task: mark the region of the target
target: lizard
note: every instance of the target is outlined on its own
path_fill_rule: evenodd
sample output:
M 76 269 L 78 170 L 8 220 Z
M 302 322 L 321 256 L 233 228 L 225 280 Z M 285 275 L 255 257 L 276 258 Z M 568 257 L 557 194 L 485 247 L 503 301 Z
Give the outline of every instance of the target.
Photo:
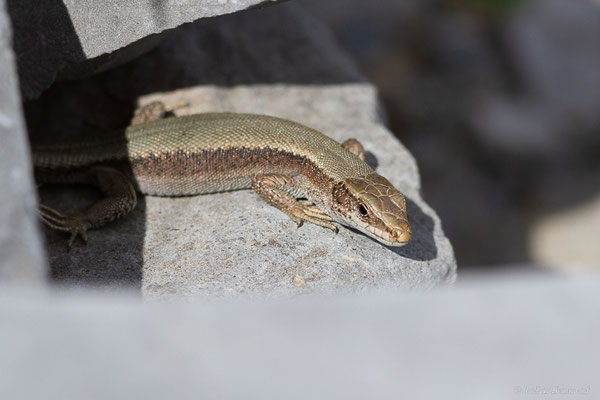
M 101 227 L 127 214 L 136 206 L 137 194 L 160 196 L 182 196 L 204 194 L 251 188 L 267 203 L 286 213 L 299 227 L 306 221 L 339 232 L 336 223 L 354 228 L 388 246 L 402 246 L 409 241 L 411 233 L 406 212 L 406 199 L 389 181 L 375 172 L 365 161 L 363 146 L 356 139 L 349 139 L 341 144 L 318 131 L 293 121 L 265 115 L 233 113 L 206 113 L 168 117 L 169 109 L 161 102 L 153 102 L 137 110 L 129 126 L 102 139 L 89 139 L 78 143 L 31 146 L 36 183 L 91 184 L 99 188 L 104 196 L 87 209 L 71 214 L 65 214 L 43 204 L 38 207 L 42 223 L 53 229 L 70 233 L 69 247 L 78 236 L 87 242 L 87 230 Z

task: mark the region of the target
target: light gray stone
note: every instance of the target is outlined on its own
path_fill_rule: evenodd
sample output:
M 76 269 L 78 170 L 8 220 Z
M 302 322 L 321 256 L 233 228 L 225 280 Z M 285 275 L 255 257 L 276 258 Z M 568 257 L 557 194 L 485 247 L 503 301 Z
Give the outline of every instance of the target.
M 598 316 L 600 285 L 599 275 L 539 279 L 518 275 L 511 278 L 464 282 L 451 289 L 416 293 L 386 293 L 347 297 L 299 297 L 289 301 L 241 303 L 179 303 L 143 301 L 117 293 L 99 296 L 88 293 L 37 293 L 0 289 L 0 392 L 7 399 L 166 399 L 368 399 L 479 399 L 502 400 L 514 398 L 595 398 L 600 356 L 600 320 Z
M 36 98 L 53 83 L 56 77 L 71 79 L 85 76 L 110 68 L 139 56 L 160 41 L 160 33 L 199 19 L 231 13 L 264 3 L 269 3 L 274 0 L 209 0 L 201 1 L 185 0 L 173 1 L 133 0 L 116 2 L 29 0 L 8 0 L 9 11 L 13 22 L 15 34 L 14 46 L 16 51 L 22 92 L 25 99 Z
M 13 52 L 11 48 L 11 30 L 9 20 L 6 13 L 4 0 L 0 0 L 0 164 L 0 281 L 7 281 L 24 283 L 38 283 L 44 280 L 47 270 L 37 224 L 35 208 L 36 204 L 32 176 L 31 165 L 18 88 Z
M 318 129 L 340 141 L 353 136 L 364 142 L 380 172 L 406 193 L 409 199 L 409 219 L 413 227 L 413 239 L 407 247 L 393 250 L 345 228 L 337 235 L 308 223 L 300 229 L 281 212 L 263 203 L 250 191 L 184 198 L 143 198 L 132 215 L 101 230 L 90 232 L 87 246 L 79 245 L 67 252 L 64 234 L 48 233 L 48 239 L 53 278 L 62 282 L 124 284 L 140 287 L 147 296 L 233 297 L 242 295 L 257 296 L 286 296 L 314 292 L 354 292 L 375 287 L 428 287 L 454 281 L 456 265 L 450 242 L 444 237 L 438 217 L 421 199 L 418 172 L 413 158 L 381 124 L 376 91 L 367 83 L 355 83 L 361 79 L 354 65 L 336 46 L 328 31 L 294 7 L 276 6 L 182 27 L 155 49 L 135 62 L 98 76 L 84 85 L 66 84 L 39 100 L 47 118 L 34 122 L 33 111 L 30 126 L 44 126 L 40 136 L 51 137 L 53 133 L 84 128 L 86 113 L 102 102 L 103 91 L 114 91 L 107 104 L 115 103 L 114 98 L 140 98 L 141 103 L 160 98 L 171 105 L 188 102 L 190 107 L 176 110 L 178 114 L 212 111 L 254 112 L 290 118 Z M 42 197 L 61 210 L 72 209 L 74 203 L 55 189 Z M 219 45 L 211 47 L 197 45 L 207 36 Z M 217 84 L 237 84 L 229 88 L 202 84 L 206 79 Z M 98 116 L 118 117 L 122 110 L 111 113 L 104 110 Z M 70 115 L 69 125 L 64 124 L 63 115 Z M 94 199 L 93 193 L 86 193 L 85 201 Z M 166 90 L 156 95 L 144 94 Z

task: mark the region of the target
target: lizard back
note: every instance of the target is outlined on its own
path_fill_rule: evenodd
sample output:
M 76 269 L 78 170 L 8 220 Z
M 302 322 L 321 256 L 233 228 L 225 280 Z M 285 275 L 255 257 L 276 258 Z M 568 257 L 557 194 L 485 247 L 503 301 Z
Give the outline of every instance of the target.
M 368 174 L 373 171 L 368 165 L 344 148 L 337 142 L 315 130 L 289 120 L 261 115 L 229 113 L 208 113 L 162 119 L 134 125 L 107 137 L 78 143 L 33 148 L 34 167 L 60 169 L 81 167 L 98 163 L 128 160 L 138 189 L 143 193 L 159 195 L 186 195 L 249 188 L 252 177 L 258 173 L 284 173 L 290 176 L 303 174 L 312 182 L 327 180 L 335 182 L 344 179 Z

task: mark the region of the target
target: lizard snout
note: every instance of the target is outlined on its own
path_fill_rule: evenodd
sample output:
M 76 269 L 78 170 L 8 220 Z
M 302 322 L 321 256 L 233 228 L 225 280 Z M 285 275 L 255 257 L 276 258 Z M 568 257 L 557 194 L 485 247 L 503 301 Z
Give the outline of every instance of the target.
M 401 220 L 396 223 L 394 227 L 389 230 L 390 241 L 398 245 L 402 245 L 407 243 L 411 238 L 411 230 L 409 225 L 407 221 Z

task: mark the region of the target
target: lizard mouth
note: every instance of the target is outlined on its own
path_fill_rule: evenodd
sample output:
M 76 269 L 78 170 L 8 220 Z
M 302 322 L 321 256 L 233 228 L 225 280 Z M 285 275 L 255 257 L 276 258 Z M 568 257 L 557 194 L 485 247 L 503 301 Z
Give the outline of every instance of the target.
M 390 246 L 402 246 L 406 245 L 409 241 L 411 237 L 411 232 L 407 222 L 401 226 L 394 228 L 390 228 L 383 230 L 371 225 L 365 226 L 364 229 L 367 234 L 384 243 Z

